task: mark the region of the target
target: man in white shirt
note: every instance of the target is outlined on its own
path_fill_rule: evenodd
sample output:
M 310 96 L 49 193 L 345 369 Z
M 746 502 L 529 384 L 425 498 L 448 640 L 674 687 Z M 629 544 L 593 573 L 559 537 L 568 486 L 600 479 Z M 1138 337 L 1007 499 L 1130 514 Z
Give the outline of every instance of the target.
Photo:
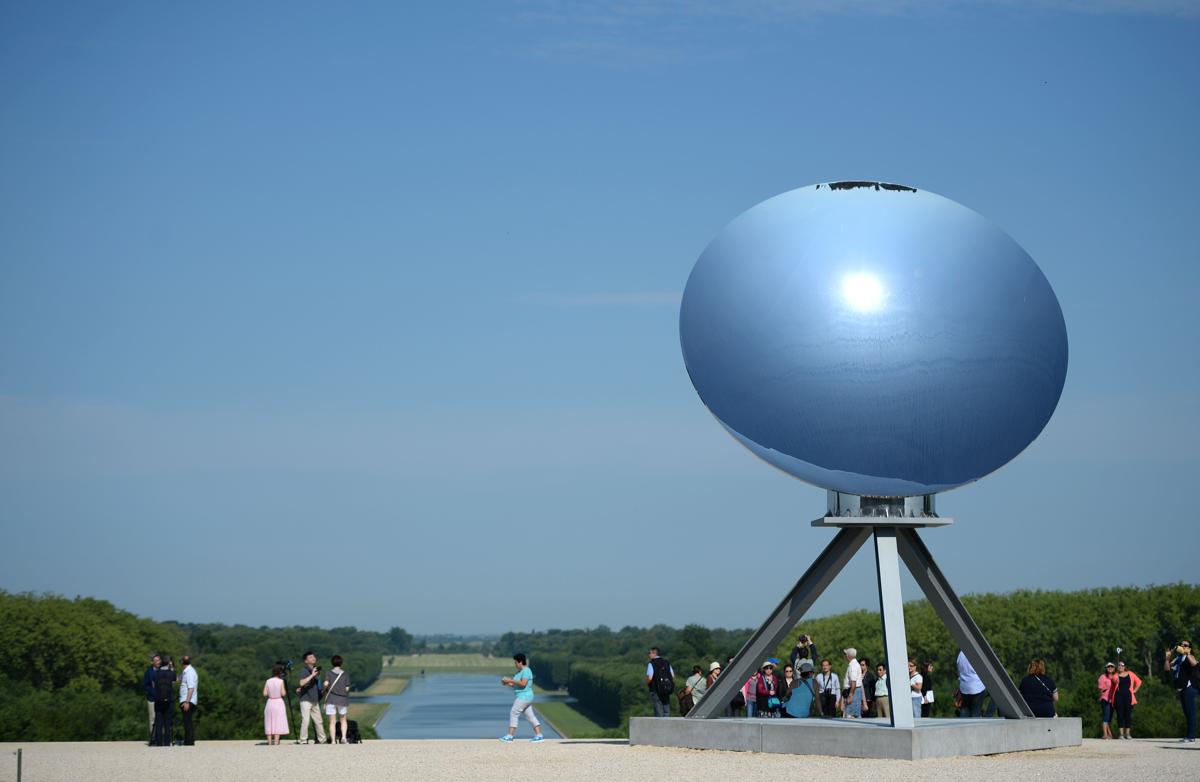
M 964 652 L 960 650 L 957 657 L 957 669 L 959 681 L 959 690 L 962 700 L 959 716 L 966 718 L 978 718 L 982 716 L 982 708 L 985 692 L 985 687 Z
M 822 717 L 836 717 L 836 708 L 840 695 L 840 681 L 838 676 L 832 671 L 831 662 L 827 659 L 821 661 L 821 671 L 816 677 L 819 702 L 819 711 Z
M 843 650 L 848 664 L 846 672 L 845 686 L 848 690 L 843 710 L 844 716 L 848 718 L 858 718 L 862 716 L 863 699 L 862 684 L 862 669 L 856 658 L 858 652 L 853 646 Z
M 198 676 L 196 670 L 190 665 L 190 656 L 185 655 L 180 659 L 183 667 L 179 680 L 179 699 L 183 717 L 184 731 L 184 746 L 192 746 L 195 742 L 193 722 L 197 705 Z

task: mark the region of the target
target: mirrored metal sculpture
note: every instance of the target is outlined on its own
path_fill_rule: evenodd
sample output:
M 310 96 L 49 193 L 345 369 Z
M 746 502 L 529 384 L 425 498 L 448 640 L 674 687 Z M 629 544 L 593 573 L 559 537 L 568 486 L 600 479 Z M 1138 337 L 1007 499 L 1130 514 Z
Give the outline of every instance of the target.
M 899 568 L 903 560 L 954 640 L 977 670 L 1000 714 L 1020 722 L 1034 715 L 917 533 L 952 522 L 937 515 L 934 494 L 979 479 L 1010 461 L 1038 436 L 1056 407 L 1064 385 L 1068 356 L 1066 329 L 1059 303 L 1041 270 L 1013 239 L 976 213 L 941 196 L 896 184 L 857 181 L 815 185 L 782 194 L 753 207 L 724 228 L 701 255 L 687 283 L 681 305 L 680 334 L 686 369 L 703 402 L 736 439 L 773 466 L 828 490 L 826 515 L 812 524 L 838 533 L 687 715 L 688 728 L 656 725 L 657 720 L 631 719 L 630 742 L 701 747 L 764 748 L 779 740 L 787 751 L 825 753 L 829 745 L 800 730 L 755 732 L 749 725 L 704 724 L 729 711 L 730 700 L 764 658 L 770 655 L 868 539 L 874 540 L 884 651 L 893 710 L 878 727 L 909 732 L 906 747 L 896 751 L 897 733 L 870 749 L 856 740 L 837 754 L 913 757 L 932 751 L 913 732 L 932 725 L 912 712 L 906 676 L 908 656 Z M 1080 743 L 1080 722 L 1059 720 L 1054 728 L 978 732 L 946 753 L 982 754 Z
M 907 496 L 939 492 L 976 480 L 1004 465 L 1036 438 L 1053 413 L 1064 385 L 1068 355 L 1065 325 L 1059 303 L 1041 270 L 1012 238 L 974 211 L 933 193 L 888 183 L 846 182 L 811 186 L 787 192 L 758 204 L 729 223 L 702 253 L 685 287 L 680 316 L 681 344 L 688 373 L 703 402 L 733 436 L 761 458 L 796 477 L 831 490 L 866 496 Z

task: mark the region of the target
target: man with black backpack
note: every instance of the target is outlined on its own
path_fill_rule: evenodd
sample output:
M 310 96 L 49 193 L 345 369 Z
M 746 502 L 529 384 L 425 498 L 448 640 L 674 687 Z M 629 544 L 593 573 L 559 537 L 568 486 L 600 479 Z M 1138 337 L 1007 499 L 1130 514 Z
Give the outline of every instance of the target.
M 670 717 L 670 701 L 674 694 L 675 686 L 673 669 L 667 659 L 660 656 L 660 651 L 658 647 L 652 647 L 649 652 L 649 661 L 646 671 L 646 680 L 655 717 Z
M 153 681 L 154 687 L 155 720 L 151 744 L 153 746 L 171 746 L 173 738 L 173 721 L 176 677 L 171 657 L 164 657 L 161 665 L 155 673 Z

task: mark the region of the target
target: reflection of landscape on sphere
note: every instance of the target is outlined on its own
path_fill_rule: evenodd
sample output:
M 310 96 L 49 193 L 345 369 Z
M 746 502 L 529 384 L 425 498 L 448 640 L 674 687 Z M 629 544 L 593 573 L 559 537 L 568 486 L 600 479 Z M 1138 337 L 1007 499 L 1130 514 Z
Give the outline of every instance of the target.
M 769 463 L 818 486 L 861 495 L 894 496 L 933 493 L 971 482 L 1004 465 L 1035 439 L 1052 415 L 1065 381 L 1068 348 L 1062 312 L 1052 289 L 1036 264 L 1009 236 L 975 212 L 933 193 L 868 186 L 832 189 L 827 184 L 793 190 L 759 204 L 731 222 L 704 251 L 688 279 L 680 314 L 681 341 L 686 368 L 703 402 L 736 438 Z

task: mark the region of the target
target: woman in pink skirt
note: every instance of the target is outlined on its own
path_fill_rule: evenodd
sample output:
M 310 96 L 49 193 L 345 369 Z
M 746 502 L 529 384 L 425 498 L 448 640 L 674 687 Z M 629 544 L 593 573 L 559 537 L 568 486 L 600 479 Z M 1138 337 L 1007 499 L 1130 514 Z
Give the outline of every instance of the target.
M 277 663 L 273 668 L 272 677 L 266 681 L 263 690 L 263 694 L 267 699 L 264 711 L 264 723 L 269 745 L 278 745 L 280 737 L 289 733 L 286 709 L 284 699 L 283 667 Z

